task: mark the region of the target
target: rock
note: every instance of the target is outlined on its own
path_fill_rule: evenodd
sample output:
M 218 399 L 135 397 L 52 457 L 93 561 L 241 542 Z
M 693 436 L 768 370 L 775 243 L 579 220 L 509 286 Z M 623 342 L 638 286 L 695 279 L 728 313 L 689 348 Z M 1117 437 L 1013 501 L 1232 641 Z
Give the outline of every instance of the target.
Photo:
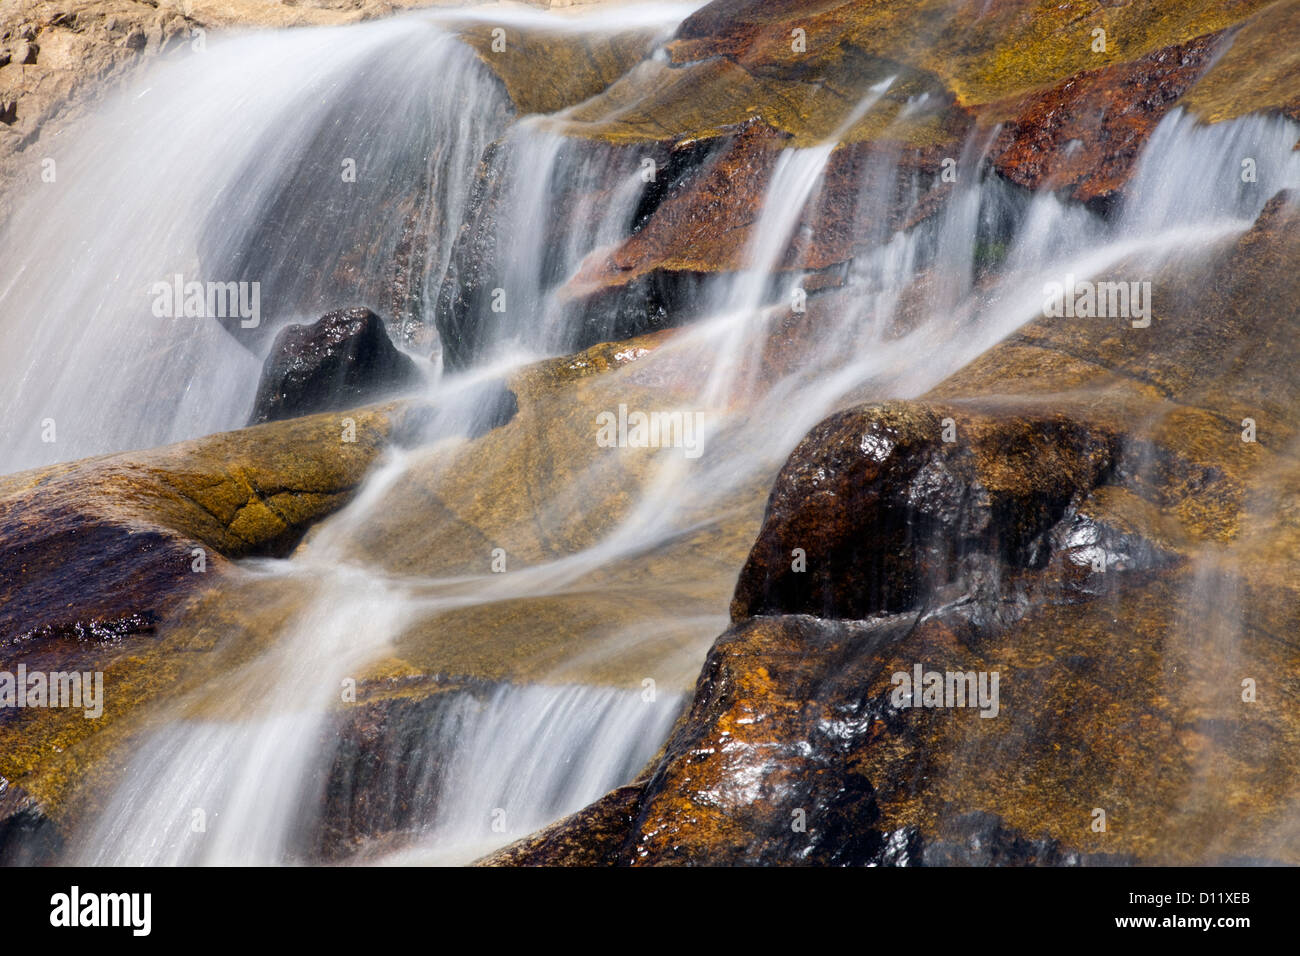
M 546 316 L 547 303 L 536 298 L 531 275 L 515 284 L 511 254 L 516 228 L 508 213 L 514 187 L 537 170 L 520 167 L 513 140 L 508 139 L 490 146 L 485 152 L 438 296 L 435 315 L 445 367 L 463 369 L 480 360 L 491 343 L 512 339 L 542 352 L 568 353 L 661 330 L 690 316 L 683 306 L 690 286 L 655 276 L 615 286 L 612 294 L 601 296 L 599 287 L 570 296 L 562 316 Z M 571 215 L 574 208 L 600 208 L 643 158 L 654 158 L 660 166 L 672 167 L 669 150 L 616 150 L 612 157 L 607 146 L 577 141 L 563 147 L 571 156 L 556 169 L 595 169 L 596 174 L 550 183 L 547 220 Z M 568 277 L 561 271 L 562 257 L 546 260 L 540 280 L 544 288 L 559 287 Z
M 337 558 L 405 578 L 477 580 L 492 570 L 495 549 L 503 548 L 506 571 L 474 586 L 498 596 L 460 606 L 431 605 L 394 638 L 388 656 L 357 676 L 361 689 L 405 674 L 524 683 L 546 680 L 636 688 L 651 675 L 665 694 L 687 690 L 693 682 L 702 652 L 726 617 L 719 614 L 734 588 L 736 572 L 757 531 L 767 473 L 753 480 L 720 519 L 706 500 L 680 510 L 684 529 L 653 546 L 609 553 L 599 566 L 583 571 L 583 586 L 573 591 L 530 587 L 537 575 L 566 572 L 566 563 L 615 535 L 665 466 L 684 455 L 679 448 L 610 448 L 597 444 L 597 415 L 623 404 L 648 410 L 686 408 L 700 385 L 671 355 L 671 332 L 611 344 L 522 368 L 506 381 L 517 400 L 517 412 L 506 424 L 471 439 L 446 440 L 408 451 L 406 472 L 394 480 L 346 542 L 333 544 Z M 196 630 L 214 627 L 255 640 L 272 628 L 265 589 L 252 580 L 198 603 L 181 627 Z M 653 640 L 625 640 L 648 619 L 662 622 Z M 308 560 L 317 538 L 309 533 L 294 553 Z M 293 601 L 292 583 L 276 582 L 277 601 Z M 639 584 L 649 577 L 659 582 L 653 593 Z M 573 655 L 574 642 L 581 642 L 585 653 Z
M 654 29 L 612 30 L 604 34 L 589 30 L 567 33 L 557 24 L 535 27 L 518 25 L 508 28 L 480 20 L 451 25 L 455 31 L 499 78 L 519 115 L 553 113 L 593 97 L 652 53 L 659 31 Z M 496 29 L 505 29 L 504 49 L 500 49 L 493 34 Z
M 39 179 L 41 152 L 35 160 L 29 151 L 42 141 L 47 141 L 81 118 L 132 73 L 134 68 L 185 43 L 195 28 L 213 31 L 235 28 L 272 28 L 349 23 L 393 13 L 395 9 L 428 5 L 426 0 L 304 0 L 291 4 L 246 3 L 241 0 L 190 0 L 164 24 L 157 5 L 124 0 L 75 0 L 59 4 L 8 4 L 0 14 L 0 35 L 12 31 L 11 67 L 0 74 L 0 103 L 12 102 L 11 116 L 3 122 L 17 135 L 0 136 L 0 181 L 24 189 Z M 8 188 L 0 196 L 0 207 L 13 200 L 12 190 Z M 21 57 L 12 55 L 21 46 Z
M 1271 199 L 1254 225 L 1196 262 L 1171 263 L 1155 274 L 1152 324 L 1137 330 L 1125 320 L 1039 318 L 916 400 L 855 406 L 816 426 L 783 468 L 733 603 L 734 626 L 714 642 L 688 713 L 618 814 L 599 804 L 512 848 L 501 863 L 604 859 L 619 864 L 1086 865 L 1300 862 L 1300 843 L 1290 822 L 1300 778 L 1300 717 L 1285 689 L 1300 683 L 1300 655 L 1288 635 L 1300 632 L 1300 511 L 1300 465 L 1296 443 L 1300 383 L 1272 372 L 1300 361 L 1295 309 L 1276 308 L 1299 298 L 1297 208 L 1285 192 Z M 902 681 L 926 672 L 974 676 L 975 702 L 908 697 Z M 608 821 L 584 852 L 581 828 L 587 818 Z M 1263 682 L 1277 694 L 1267 705 L 1249 689 Z M 943 418 L 953 419 L 955 442 L 942 441 Z M 807 570 L 793 568 L 795 546 L 806 550 Z M 1247 417 L 1259 430 L 1243 441 Z
M 898 403 L 849 410 L 822 423 L 794 450 L 769 499 L 763 532 L 741 573 L 732 607 L 733 621 L 769 613 L 814 614 L 824 618 L 864 618 L 881 611 L 894 612 L 915 609 L 919 596 L 952 591 L 963 594 L 996 584 L 1002 568 L 1032 568 L 1048 560 L 1050 530 L 1100 482 L 1114 466 L 1116 439 L 1063 416 L 1053 419 L 973 419 L 957 409 Z
M 1215 61 L 1181 102 L 1195 114 L 1208 122 L 1218 122 L 1255 112 L 1277 112 L 1300 122 L 1300 19 L 1291 3 L 1277 2 L 1263 8 L 1245 20 L 1234 34 L 1228 47 Z
M 429 743 L 430 729 L 439 726 L 447 707 L 456 705 L 451 690 L 484 693 L 486 686 L 408 677 L 390 682 L 394 687 L 367 687 L 357 702 L 328 724 L 320 742 L 321 751 L 334 754 L 331 761 L 318 772 L 322 802 L 316 815 L 305 821 L 298 851 L 307 860 L 343 860 L 359 852 L 373 852 L 417 830 L 432 818 L 444 774 L 438 750 Z
M 536 833 L 520 840 L 476 862 L 480 866 L 612 866 L 620 863 L 628 829 L 639 815 L 644 787 L 642 782 L 615 789 L 587 807 Z
M 806 6 L 718 0 L 689 15 L 667 47 L 670 58 L 643 63 L 554 121 L 565 134 L 623 147 L 692 149 L 699 169 L 670 183 L 663 197 L 620 243 L 594 251 L 561 292 L 573 302 L 644 299 L 646 311 L 690 296 L 663 296 L 661 283 L 744 268 L 779 147 L 840 143 L 828 161 L 822 187 L 793 230 L 799 241 L 778 270 L 840 270 L 878 230 L 909 228 L 942 208 L 949 191 L 936 174 L 943 159 L 964 156 L 974 142 L 986 143 L 986 160 L 1006 181 L 1032 190 L 1051 189 L 1104 214 L 1122 201 L 1139 152 L 1162 118 L 1185 99 L 1193 110 L 1217 120 L 1255 109 L 1285 109 L 1300 93 L 1289 66 L 1261 73 L 1256 63 L 1286 61 L 1285 45 L 1272 37 L 1300 29 L 1293 5 L 1256 2 L 1228 10 L 1211 3 L 1106 6 L 1066 12 L 1044 0 L 1022 0 L 969 9 L 929 0 L 883 5 L 857 0 Z M 883 215 L 863 216 L 859 196 L 894 197 L 883 204 Z M 1260 52 L 1221 63 L 1238 44 Z M 852 110 L 869 96 L 878 99 L 860 118 Z M 1106 48 L 1094 50 L 1097 28 L 1108 31 Z M 803 50 L 791 35 L 803 30 Z
M 358 405 L 419 384 L 422 378 L 413 360 L 393 346 L 381 319 L 366 308 L 355 308 L 328 313 L 314 324 L 288 326 L 279 333 L 265 362 L 249 424 L 257 424 Z
M 317 415 L 211 436 L 153 450 L 106 456 L 0 477 L 0 670 L 12 673 L 22 663 L 32 671 L 98 671 L 105 674 L 105 706 L 100 718 L 87 720 L 81 711 L 59 707 L 0 710 L 0 776 L 21 787 L 44 815 L 62 828 L 69 785 L 88 782 L 101 766 L 98 759 L 131 715 L 148 710 L 143 705 L 203 679 L 208 667 L 222 667 L 210 630 L 176 636 L 169 622 L 199 595 L 231 586 L 241 573 L 230 560 L 251 555 L 285 554 L 313 523 L 346 503 L 391 435 L 403 429 L 404 412 L 394 405 L 351 410 L 355 441 L 345 441 L 341 416 Z
M 32 798 L 0 776 L 0 866 L 35 866 L 52 864 L 62 850 L 63 841 L 57 829 L 45 816 Z
M 994 168 L 1010 182 L 1036 190 L 1042 188 L 1057 190 L 1072 199 L 1103 209 L 1115 200 L 1126 183 L 1146 141 L 1165 114 L 1200 77 L 1205 68 L 1226 45 L 1222 34 L 1212 34 L 1152 52 L 1134 61 L 1081 72 L 1044 91 L 1031 93 L 1005 105 L 995 104 L 988 108 L 985 122 L 1004 112 L 1009 117 L 992 148 Z
M 662 195 L 630 237 L 615 248 L 594 252 L 564 288 L 564 294 L 577 297 L 656 274 L 735 272 L 748 266 L 749 244 L 769 193 L 773 172 L 789 138 L 761 122 L 751 119 L 707 152 L 700 151 L 687 171 L 669 180 Z M 900 144 L 862 143 L 836 150 L 828 162 L 824 183 L 808 209 L 792 229 L 795 239 L 785 259 L 774 264 L 778 270 L 823 270 L 848 262 L 874 231 L 900 228 L 916 178 L 932 181 L 939 168 L 940 158 L 925 151 L 908 150 L 898 163 Z M 861 215 L 860 197 L 867 193 L 891 198 L 888 220 L 879 223 Z

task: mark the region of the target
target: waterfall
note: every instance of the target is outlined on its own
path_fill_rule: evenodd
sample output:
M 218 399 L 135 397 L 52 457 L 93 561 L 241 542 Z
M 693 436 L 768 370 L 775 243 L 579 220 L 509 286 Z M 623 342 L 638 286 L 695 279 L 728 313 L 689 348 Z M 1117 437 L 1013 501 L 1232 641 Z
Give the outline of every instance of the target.
M 506 115 L 499 87 L 469 49 L 427 16 L 404 18 L 346 28 L 280 31 L 212 39 L 205 52 L 175 56 L 158 65 L 54 150 L 56 182 L 35 185 L 0 234 L 0 256 L 9 264 L 0 291 L 0 331 L 7 345 L 0 359 L 0 472 L 107 452 L 156 445 L 242 425 L 247 418 L 264 354 L 276 327 L 358 304 L 381 310 L 394 251 L 408 228 L 429 231 L 428 267 L 444 268 L 482 149 L 502 132 Z M 154 284 L 171 285 L 178 274 L 187 282 L 260 282 L 258 323 L 154 314 Z M 55 442 L 42 441 L 46 420 L 53 420 Z M 425 308 L 417 302 L 391 304 L 410 312 Z
M 673 407 L 706 418 L 699 460 L 664 454 L 601 540 L 499 576 L 463 567 L 453 574 L 409 568 L 365 536 L 414 494 L 408 485 L 454 457 L 476 405 L 474 387 L 536 358 L 572 350 L 579 322 L 603 322 L 600 314 L 576 312 L 565 288 L 591 256 L 625 238 L 646 197 L 639 153 L 563 137 L 542 117 L 511 121 L 498 83 L 436 16 L 424 14 L 361 26 L 232 37 L 199 56 L 160 65 L 64 147 L 57 192 L 33 194 L 0 238 L 11 269 L 0 295 L 5 351 L 0 377 L 4 471 L 188 437 L 242 424 L 275 327 L 392 294 L 387 267 L 413 222 L 428 238 L 389 311 L 398 343 L 427 356 L 436 299 L 461 292 L 453 258 L 484 155 L 495 149 L 502 187 L 494 225 L 506 312 L 476 304 L 476 358 L 418 395 L 440 411 L 417 447 L 392 451 L 349 506 L 322 524 L 292 558 L 241 562 L 235 587 L 301 595 L 296 608 L 240 667 L 155 714 L 103 809 L 73 841 L 73 857 L 87 863 L 281 863 L 313 858 L 300 828 L 316 812 L 335 761 L 341 687 L 417 627 L 453 640 L 458 612 L 561 596 L 588 611 L 581 640 L 543 679 L 437 691 L 425 722 L 401 734 L 402 782 L 413 795 L 396 844 L 366 848 L 358 860 L 465 863 L 630 781 L 664 742 L 690 687 L 680 680 L 650 700 L 631 687 L 581 683 L 569 671 L 594 659 L 618 659 L 637 644 L 665 671 L 692 673 L 725 623 L 737 555 L 687 558 L 691 539 L 760 512 L 776 471 L 809 427 L 850 401 L 919 395 L 1042 312 L 1043 285 L 1069 272 L 1083 278 L 1135 260 L 1149 271 L 1172 256 L 1194 256 L 1245 229 L 1278 188 L 1300 186 L 1297 126 L 1282 118 L 1250 117 L 1205 128 L 1175 109 L 1149 139 L 1130 189 L 1137 201 L 1106 219 L 1046 192 L 1029 196 L 987 170 L 988 131 L 974 134 L 959 165 L 963 173 L 942 208 L 904 231 L 879 227 L 897 191 L 919 212 L 923 195 L 900 157 L 882 161 L 880 192 L 863 192 L 854 211 L 863 239 L 845 270 L 837 307 L 801 342 L 797 368 L 767 368 L 769 337 L 807 273 L 783 268 L 802 214 L 817 199 L 839 140 L 781 152 L 739 271 L 699 279 L 703 315 L 650 355 L 592 388 L 616 408 L 624 389 L 674 380 Z M 149 290 L 174 274 L 266 283 L 259 328 L 156 316 Z M 538 514 L 564 513 L 589 489 L 621 478 L 594 449 L 576 480 L 531 503 Z M 606 623 L 600 601 L 644 601 L 655 609 L 631 628 Z M 688 8 L 656 4 L 618 21 L 671 27 Z M 893 83 L 883 76 L 846 115 L 845 130 L 875 107 Z M 679 580 L 646 580 L 645 556 L 680 558 Z M 1246 189 L 1237 175 L 1242 154 L 1257 158 L 1260 181 Z M 604 30 L 617 16 L 605 10 L 568 21 Z M 58 442 L 41 442 L 43 420 L 57 422 Z M 537 11 L 513 11 L 522 23 L 553 22 Z M 436 542 L 441 528 L 433 516 L 420 532 Z M 327 271 L 349 258 L 347 275 Z
M 455 694 L 436 722 L 421 752 L 405 766 L 439 781 L 428 788 L 427 822 L 419 828 L 408 848 L 380 859 L 384 862 L 447 865 L 465 864 L 504 844 L 531 833 L 630 780 L 646 765 L 667 735 L 684 702 L 680 694 L 650 699 L 637 692 L 595 687 L 505 685 L 483 700 L 471 694 Z

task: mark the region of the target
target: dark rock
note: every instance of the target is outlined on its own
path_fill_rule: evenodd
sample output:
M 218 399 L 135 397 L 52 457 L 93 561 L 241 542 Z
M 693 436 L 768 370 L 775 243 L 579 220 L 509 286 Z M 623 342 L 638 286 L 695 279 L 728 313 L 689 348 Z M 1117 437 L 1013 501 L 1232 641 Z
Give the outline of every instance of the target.
M 331 761 L 320 770 L 319 783 L 322 800 L 318 813 L 304 818 L 298 837 L 299 853 L 307 860 L 341 860 L 374 846 L 394 847 L 417 833 L 434 818 L 443 780 L 443 755 L 429 729 L 436 728 L 457 705 L 462 693 L 485 693 L 487 682 L 459 682 L 424 689 L 419 681 L 397 681 L 395 687 L 362 687 L 362 698 L 329 726 L 320 743 L 321 749 L 334 752 Z
M 66 827 L 71 788 L 81 786 L 92 799 L 105 793 L 89 782 L 123 764 L 102 755 L 132 711 L 178 690 L 214 660 L 209 632 L 177 636 L 167 628 L 201 594 L 222 594 L 238 574 L 230 559 L 251 555 L 285 554 L 315 521 L 346 503 L 404 416 L 394 408 L 352 410 L 356 441 L 342 442 L 338 416 L 324 415 L 277 422 L 146 451 L 124 453 L 0 477 L 0 670 L 101 672 L 104 676 L 103 714 L 90 720 L 77 707 L 0 708 L 0 774 L 39 802 L 40 814 Z M 40 825 L 29 813 L 12 824 L 35 836 Z
M 359 405 L 418 383 L 422 379 L 415 363 L 392 344 L 380 318 L 366 308 L 356 308 L 329 313 L 313 324 L 289 326 L 280 332 L 264 364 L 250 425 Z
M 542 352 L 564 354 L 660 330 L 689 319 L 693 278 L 689 270 L 627 276 L 624 281 L 561 289 L 569 277 L 562 243 L 547 243 L 540 274 L 517 286 L 512 281 L 511 248 L 515 239 L 510 211 L 514 186 L 543 172 L 575 171 L 573 176 L 554 177 L 547 187 L 549 209 L 542 221 L 561 223 L 576 208 L 600 208 L 643 158 L 653 158 L 664 168 L 686 173 L 666 146 L 628 148 L 578 141 L 565 144 L 566 157 L 545 171 L 521 166 L 509 138 L 486 149 L 437 299 L 435 318 L 446 368 L 467 368 L 501 342 L 516 341 Z M 650 183 L 634 216 L 642 223 L 664 198 L 663 187 Z M 560 314 L 541 321 L 550 303 L 533 297 L 535 278 L 543 295 L 557 289 Z M 697 160 L 703 153 L 687 152 Z
M 639 815 L 643 797 L 644 781 L 618 788 L 581 810 L 530 836 L 520 840 L 478 861 L 477 866 L 615 866 L 623 862 L 622 853 L 627 834 Z
M 50 865 L 58 858 L 63 846 L 63 836 L 30 796 L 0 776 L 0 866 L 21 866 Z
M 1066 418 L 973 418 L 968 411 L 915 404 L 895 403 L 848 410 L 820 424 L 796 449 L 779 476 L 768 504 L 764 527 L 741 574 L 731 609 L 734 621 L 769 613 L 811 613 L 827 618 L 864 618 L 874 613 L 910 610 L 934 594 L 955 590 L 960 594 L 999 580 L 1001 569 L 1041 566 L 1050 554 L 1049 530 L 1103 478 L 1114 460 L 1114 438 Z

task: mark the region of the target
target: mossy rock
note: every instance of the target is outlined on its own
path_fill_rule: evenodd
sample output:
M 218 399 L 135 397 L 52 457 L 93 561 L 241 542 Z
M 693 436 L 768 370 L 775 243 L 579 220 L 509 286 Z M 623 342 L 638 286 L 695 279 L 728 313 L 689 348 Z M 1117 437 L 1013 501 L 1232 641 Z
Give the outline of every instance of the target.
M 221 640 L 209 629 L 178 633 L 171 623 L 192 602 L 230 586 L 242 575 L 230 559 L 288 553 L 310 525 L 346 504 L 403 421 L 402 407 L 390 404 L 277 422 L 149 450 L 111 455 L 20 473 L 0 479 L 0 591 L 4 670 L 103 672 L 105 697 L 102 716 L 88 720 L 78 708 L 5 709 L 0 715 L 0 777 L 22 787 L 45 815 L 61 823 L 68 789 L 93 782 L 110 745 L 122 742 L 118 730 L 150 703 L 176 694 L 230 662 L 211 652 Z

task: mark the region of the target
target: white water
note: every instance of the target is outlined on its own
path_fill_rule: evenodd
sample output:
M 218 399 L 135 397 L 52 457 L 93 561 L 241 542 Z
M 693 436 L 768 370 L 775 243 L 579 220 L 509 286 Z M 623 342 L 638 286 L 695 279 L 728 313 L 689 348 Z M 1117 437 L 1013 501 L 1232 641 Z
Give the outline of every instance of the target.
M 412 846 L 384 860 L 391 863 L 454 865 L 473 861 L 493 849 L 527 835 L 634 778 L 657 751 L 682 707 L 682 695 L 645 696 L 641 693 L 597 687 L 505 685 L 485 701 L 468 694 L 460 695 L 432 733 L 427 747 L 445 763 L 444 778 L 432 803 L 432 819 L 415 835 Z
M 779 160 L 745 270 L 702 289 L 710 313 L 644 361 L 648 368 L 699 370 L 693 408 L 712 414 L 707 451 L 697 462 L 669 457 L 614 530 L 594 546 L 501 577 L 397 575 L 352 558 L 351 538 L 389 507 L 401 478 L 422 456 L 395 453 L 350 507 L 326 523 L 298 558 L 249 566 L 253 574 L 310 586 L 314 597 L 260 656 L 208 693 L 248 702 L 237 716 L 195 718 L 180 712 L 145 739 L 108 808 L 79 843 L 82 860 L 99 863 L 271 863 L 293 858 L 292 831 L 316 800 L 312 776 L 331 756 L 319 746 L 335 714 L 339 683 L 383 654 L 403 628 L 462 607 L 577 592 L 600 571 L 629 593 L 661 585 L 634 579 L 634 560 L 736 510 L 735 496 L 767 480 L 800 436 L 853 393 L 903 397 L 919 394 L 1040 313 L 1043 285 L 1069 272 L 1084 277 L 1137 260 L 1147 276 L 1170 256 L 1193 255 L 1244 228 L 1277 188 L 1300 185 L 1295 125 L 1256 117 L 1203 130 L 1176 112 L 1155 132 L 1132 187 L 1143 200 L 1108 224 L 1047 194 L 1027 199 L 980 172 L 981 143 L 971 143 L 955 192 L 940 214 L 902 235 L 875 234 L 849 270 L 850 305 L 825 317 L 795 369 L 773 377 L 760 367 L 772 315 L 787 307 L 798 273 L 777 275 L 801 213 L 816 199 L 833 144 L 789 152 Z M 212 324 L 176 332 L 126 308 L 157 275 L 193 269 L 202 225 L 224 215 L 234 247 L 280 178 L 244 180 L 252 144 L 275 143 L 283 168 L 324 115 L 279 104 L 324 101 L 364 60 L 410 42 L 413 23 L 428 31 L 418 42 L 446 57 L 418 56 L 362 91 L 373 105 L 394 83 L 433 117 L 425 132 L 386 108 L 369 138 L 447 136 L 462 144 L 433 173 L 444 205 L 463 208 L 480 146 L 496 134 L 473 118 L 493 110 L 482 70 L 421 17 L 370 26 L 231 41 L 203 66 L 181 65 L 199 85 L 157 107 L 143 140 L 121 136 L 94 174 L 73 172 L 68 193 L 23 213 L 34 250 L 0 292 L 5 340 L 25 343 L 6 360 L 6 446 L 18 449 L 14 468 L 238 425 L 252 394 L 258 363 Z M 427 795 L 429 814 L 392 862 L 463 862 L 584 804 L 634 775 L 662 741 L 682 699 L 670 692 L 648 706 L 636 692 L 561 684 L 505 685 L 486 698 L 465 692 L 446 709 L 420 745 L 449 768 Z M 623 236 L 641 190 L 634 156 L 595 158 L 528 120 L 509 130 L 507 292 L 532 324 L 499 329 L 491 351 L 499 355 L 542 354 L 562 348 L 567 334 L 555 291 L 589 253 Z M 697 662 L 726 621 L 724 601 L 712 614 L 670 607 L 640 630 L 573 652 L 596 657 L 677 623 L 698 635 L 687 654 Z M 565 209 L 557 227 L 550 199 L 556 183 L 620 183 L 604 204 Z M 978 284 L 973 273 L 994 219 L 1016 220 L 1000 267 Z M 329 260 L 337 212 L 326 205 L 303 217 L 320 255 Z M 891 331 L 905 291 L 927 276 L 921 319 L 900 333 Z M 429 442 L 451 435 L 460 380 L 434 385 L 434 400 L 454 410 Z M 123 202 L 146 154 L 155 170 L 149 202 Z M 862 195 L 857 217 L 865 224 L 883 221 L 887 198 Z M 458 215 L 447 214 L 432 270 L 443 269 Z M 59 421 L 58 448 L 42 447 L 35 437 L 45 416 Z M 377 160 L 388 176 L 413 147 L 407 138 Z M 1245 188 L 1238 175 L 1241 155 L 1257 158 L 1261 182 Z M 888 90 L 884 83 L 849 115 L 856 121 Z M 572 491 L 559 487 L 535 506 L 540 514 Z M 120 124 L 135 109 L 128 100 L 110 118 Z M 196 808 L 208 818 L 205 833 L 192 830 Z M 504 810 L 505 829 L 492 830 L 495 810 Z M 317 95 L 296 99 L 304 81 Z M 104 125 L 85 135 L 112 139 Z
M 161 65 L 85 127 L 55 140 L 56 182 L 35 185 L 0 237 L 0 256 L 6 263 L 0 293 L 0 443 L 4 472 L 111 451 L 151 446 L 245 424 L 269 339 L 255 337 L 289 321 L 313 320 L 330 309 L 362 304 L 378 309 L 385 268 L 406 222 L 388 207 L 410 182 L 429 177 L 423 216 L 436 215 L 433 259 L 444 266 L 481 151 L 502 127 L 500 94 L 472 53 L 426 18 L 416 17 L 340 29 L 296 30 L 212 39 L 204 54 L 182 54 Z M 180 273 L 187 281 L 260 282 L 261 327 L 238 332 L 248 349 L 210 318 L 159 318 L 153 314 L 152 285 Z M 329 273 L 362 250 L 353 278 Z M 344 181 L 345 161 L 355 162 L 356 182 Z M 55 424 L 54 442 L 42 441 L 47 418 Z

